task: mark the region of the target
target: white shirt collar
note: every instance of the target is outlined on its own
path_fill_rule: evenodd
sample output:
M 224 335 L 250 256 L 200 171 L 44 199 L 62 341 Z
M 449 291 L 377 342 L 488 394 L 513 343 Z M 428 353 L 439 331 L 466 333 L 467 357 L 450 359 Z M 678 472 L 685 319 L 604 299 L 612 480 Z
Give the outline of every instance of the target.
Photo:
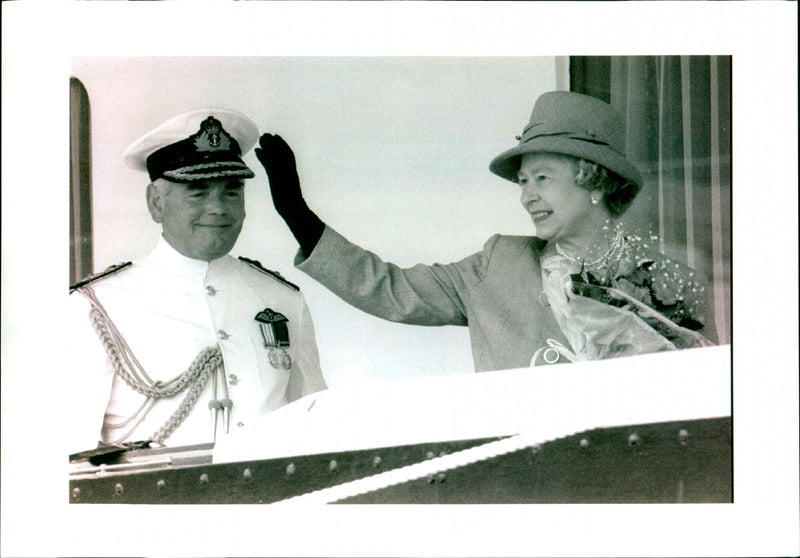
M 184 256 L 178 252 L 161 236 L 154 250 L 144 259 L 149 264 L 165 269 L 170 273 L 194 280 L 201 281 L 205 279 L 209 268 L 209 262 L 194 259 Z

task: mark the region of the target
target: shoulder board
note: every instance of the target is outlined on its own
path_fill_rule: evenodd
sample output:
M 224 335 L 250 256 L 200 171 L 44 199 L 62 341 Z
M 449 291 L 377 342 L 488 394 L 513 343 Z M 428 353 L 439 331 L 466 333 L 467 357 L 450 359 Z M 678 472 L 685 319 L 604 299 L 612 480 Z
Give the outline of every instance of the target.
M 286 286 L 296 291 L 300 291 L 300 287 L 285 279 L 280 273 L 265 268 L 259 261 L 240 256 L 239 255 L 238 259 L 248 264 L 255 269 L 274 278 Z
M 70 286 L 70 293 L 95 281 L 112 275 L 130 266 L 133 262 L 126 262 L 110 266 L 103 271 L 89 276 L 77 283 Z

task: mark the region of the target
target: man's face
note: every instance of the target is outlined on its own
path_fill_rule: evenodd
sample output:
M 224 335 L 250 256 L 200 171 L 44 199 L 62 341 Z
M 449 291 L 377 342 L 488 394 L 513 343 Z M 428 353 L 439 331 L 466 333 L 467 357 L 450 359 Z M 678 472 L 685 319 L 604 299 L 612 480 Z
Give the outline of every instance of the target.
M 187 184 L 177 183 L 169 183 L 164 190 L 150 184 L 147 193 L 148 207 L 154 220 L 162 225 L 164 238 L 171 246 L 184 256 L 197 260 L 210 261 L 225 255 L 231 250 L 239 235 L 245 218 L 244 199 L 244 182 L 240 179 L 217 179 Z
M 528 211 L 535 225 L 538 238 L 550 241 L 558 241 L 565 245 L 588 246 L 598 231 L 598 225 L 606 216 L 601 209 L 590 204 L 590 192 L 576 185 L 576 164 L 568 158 L 550 153 L 531 153 L 523 155 L 518 176 L 518 183 L 521 189 L 520 200 L 524 208 Z

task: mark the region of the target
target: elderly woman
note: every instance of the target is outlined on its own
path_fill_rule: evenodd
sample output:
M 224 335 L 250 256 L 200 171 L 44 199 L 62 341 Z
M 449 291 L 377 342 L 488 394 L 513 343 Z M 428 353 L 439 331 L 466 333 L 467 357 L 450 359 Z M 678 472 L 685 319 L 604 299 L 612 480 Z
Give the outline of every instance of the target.
M 419 265 L 403 269 L 351 243 L 319 219 L 308 207 L 302 197 L 292 151 L 279 136 L 264 134 L 255 152 L 268 174 L 274 205 L 300 244 L 296 266 L 356 308 L 384 319 L 418 325 L 457 325 L 468 326 L 476 371 L 504 369 L 562 362 L 600 359 L 710 345 L 701 334 L 703 289 L 691 270 L 651 249 L 648 240 L 624 235 L 618 220 L 637 195 L 642 181 L 640 173 L 624 156 L 624 130 L 621 116 L 609 105 L 592 97 L 570 92 L 549 92 L 539 97 L 518 144 L 491 161 L 490 171 L 519 185 L 520 201 L 535 225 L 536 237 L 491 236 L 482 250 L 460 261 L 444 265 Z

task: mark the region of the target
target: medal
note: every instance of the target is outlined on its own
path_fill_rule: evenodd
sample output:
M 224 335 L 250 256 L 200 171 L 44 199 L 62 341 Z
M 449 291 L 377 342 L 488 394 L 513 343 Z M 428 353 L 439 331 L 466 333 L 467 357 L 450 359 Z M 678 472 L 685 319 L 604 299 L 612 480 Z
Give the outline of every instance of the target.
M 280 365 L 280 355 L 277 350 L 273 349 L 271 349 L 268 354 L 270 362 L 273 367 L 278 368 Z
M 284 350 L 270 349 L 268 354 L 270 363 L 273 367 L 278 368 L 282 367 L 287 370 L 291 369 L 292 361 L 291 357 L 288 352 Z
M 292 363 L 292 359 L 286 349 L 290 346 L 288 327 L 288 319 L 283 315 L 269 308 L 265 308 L 254 317 L 259 324 L 264 341 L 264 346 L 268 349 L 268 356 L 270 364 L 275 368 L 282 367 L 287 370 L 291 369 Z

